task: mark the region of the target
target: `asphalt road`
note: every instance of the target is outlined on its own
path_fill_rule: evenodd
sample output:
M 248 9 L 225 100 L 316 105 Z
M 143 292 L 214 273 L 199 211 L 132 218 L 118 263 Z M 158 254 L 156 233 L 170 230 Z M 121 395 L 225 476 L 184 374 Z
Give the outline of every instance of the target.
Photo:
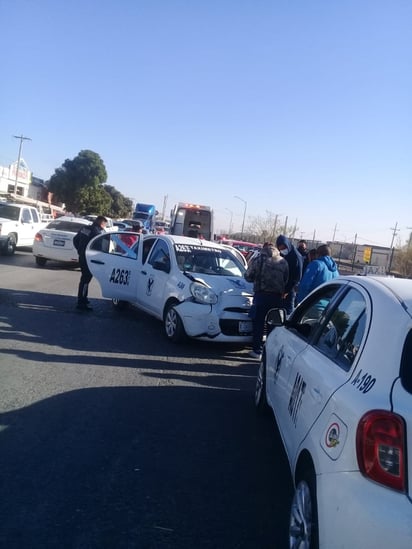
M 273 419 L 258 417 L 252 404 L 257 363 L 247 358 L 247 350 L 235 346 L 191 341 L 179 346 L 168 341 L 159 322 L 133 309 L 119 314 L 101 295 L 96 281 L 92 281 L 90 293 L 94 308 L 92 313 L 78 313 L 75 308 L 80 271 L 49 263 L 43 268 L 36 267 L 30 251 L 21 251 L 10 257 L 0 257 L 0 548 L 36 548 L 203 549 L 286 549 L 288 510 L 291 488 L 288 468 Z

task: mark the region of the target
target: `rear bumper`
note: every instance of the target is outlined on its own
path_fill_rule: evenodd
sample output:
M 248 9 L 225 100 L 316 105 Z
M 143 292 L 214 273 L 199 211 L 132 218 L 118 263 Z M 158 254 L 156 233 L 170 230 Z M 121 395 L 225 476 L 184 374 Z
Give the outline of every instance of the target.
M 412 504 L 406 495 L 391 490 L 370 481 L 357 472 L 319 475 L 317 479 L 318 512 L 319 520 L 319 542 L 321 548 L 336 549 L 375 549 L 379 548 L 410 549 L 412 545 Z

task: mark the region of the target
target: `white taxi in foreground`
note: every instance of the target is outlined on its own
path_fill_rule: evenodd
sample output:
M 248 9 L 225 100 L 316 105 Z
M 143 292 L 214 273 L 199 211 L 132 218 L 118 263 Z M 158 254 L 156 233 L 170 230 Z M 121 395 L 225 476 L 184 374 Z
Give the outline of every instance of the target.
M 275 309 L 269 311 L 267 321 L 274 328 L 268 335 L 257 378 L 255 402 L 259 410 L 272 409 L 282 438 L 293 476 L 295 491 L 290 510 L 289 538 L 291 547 L 335 549 L 411 549 L 412 543 L 412 281 L 390 278 L 354 277 L 339 277 L 321 286 L 306 298 L 287 320 L 283 310 Z
M 187 337 L 224 342 L 251 343 L 252 324 L 248 315 L 252 301 L 252 285 L 243 278 L 245 267 L 231 251 L 213 242 L 180 236 L 168 235 L 135 235 L 135 243 L 131 242 L 132 233 L 119 232 L 99 235 L 88 244 L 86 256 L 90 270 L 99 283 L 103 296 L 110 298 L 118 305 L 128 302 L 163 321 L 167 337 L 175 342 Z
M 78 218 L 70 216 L 62 216 L 47 224 L 44 228 L 38 231 L 35 235 L 33 243 L 33 253 L 37 265 L 44 266 L 48 260 L 57 261 L 69 264 L 77 264 L 79 260 L 77 251 L 73 244 L 73 236 L 85 225 L 90 225 L 91 222 L 83 218 Z

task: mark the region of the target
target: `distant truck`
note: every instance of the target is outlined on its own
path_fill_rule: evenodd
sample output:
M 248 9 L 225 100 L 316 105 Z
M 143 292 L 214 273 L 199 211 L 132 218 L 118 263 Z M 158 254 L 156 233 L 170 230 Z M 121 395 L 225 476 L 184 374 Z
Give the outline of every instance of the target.
M 34 207 L 22 204 L 18 204 L 5 202 L 0 202 L 0 251 L 2 255 L 13 255 L 16 249 L 20 247 L 32 247 L 35 234 L 48 223 L 41 221 L 40 212 Z
M 214 240 L 213 217 L 213 212 L 210 206 L 180 202 L 176 204 L 171 212 L 170 234 L 187 236 L 209 240 Z
M 153 232 L 155 228 L 155 219 L 158 212 L 157 211 L 155 205 L 150 204 L 136 203 L 135 210 L 133 214 L 133 220 L 139 220 L 143 227 L 145 229 L 149 232 Z

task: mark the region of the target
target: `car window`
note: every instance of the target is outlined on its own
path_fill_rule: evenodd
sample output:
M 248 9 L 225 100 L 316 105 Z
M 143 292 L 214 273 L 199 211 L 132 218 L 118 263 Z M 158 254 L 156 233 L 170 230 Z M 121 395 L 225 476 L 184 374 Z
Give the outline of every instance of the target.
M 158 240 L 154 246 L 149 258 L 148 263 L 153 266 L 156 263 L 160 263 L 166 266 L 168 271 L 170 268 L 170 254 L 169 249 L 166 242 L 162 240 Z
M 289 324 L 290 328 L 297 330 L 300 336 L 309 340 L 317 332 L 324 321 L 330 302 L 334 299 L 338 292 L 343 287 L 338 285 L 331 285 L 318 291 L 303 302 L 300 306 L 296 308 L 290 319 Z
M 218 248 L 210 248 L 203 245 L 199 245 L 175 244 L 176 260 L 180 270 L 218 276 L 230 276 L 243 277 L 243 273 L 245 272 L 245 268 L 232 251 L 222 250 Z
M 0 204 L 0 217 L 1 217 L 15 221 L 19 221 L 20 210 L 18 207 L 7 204 Z
M 50 229 L 59 230 L 67 232 L 77 233 L 81 228 L 86 226 L 88 226 L 83 223 L 68 221 L 62 220 L 57 220 L 59 219 L 52 221 L 46 226 L 46 229 Z
M 153 238 L 145 238 L 143 242 L 142 262 L 143 265 L 146 261 L 150 251 L 157 239 Z
M 40 222 L 40 218 L 38 213 L 36 209 L 32 208 L 31 211 L 32 216 L 33 220 L 35 223 L 39 223 Z
M 115 232 L 113 233 L 109 233 L 105 238 L 109 237 L 110 239 L 109 252 L 114 254 L 136 259 L 137 255 L 138 243 L 141 235 L 135 233 L 129 232 Z
M 30 210 L 26 208 L 25 207 L 22 211 L 22 222 L 29 223 L 33 222 L 32 221 Z
M 114 241 L 114 233 L 106 233 L 101 238 L 97 238 L 91 245 L 90 249 L 107 253 L 114 253 L 116 248 L 117 242 Z
M 324 324 L 315 345 L 319 350 L 333 360 L 346 371 L 349 370 L 359 350 L 366 327 L 366 303 L 364 298 L 358 290 L 351 288 L 336 305 Z

